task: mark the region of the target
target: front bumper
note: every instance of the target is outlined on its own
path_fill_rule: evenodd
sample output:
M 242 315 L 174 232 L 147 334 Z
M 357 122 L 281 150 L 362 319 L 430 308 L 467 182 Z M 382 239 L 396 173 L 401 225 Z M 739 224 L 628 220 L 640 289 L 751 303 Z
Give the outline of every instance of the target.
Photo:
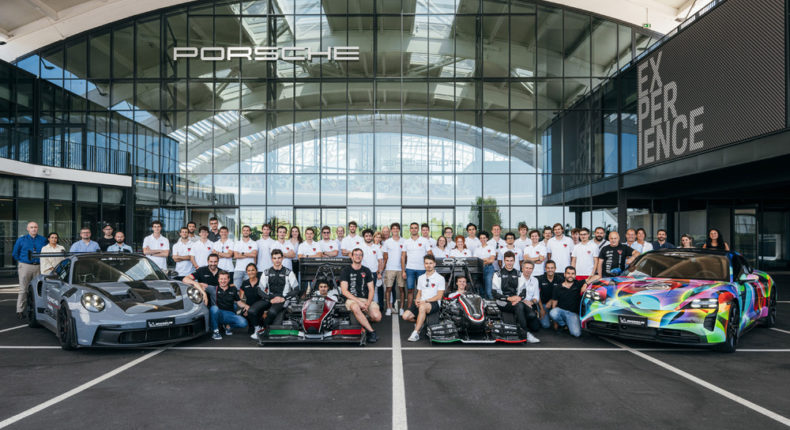
M 191 322 L 159 328 L 121 328 L 100 326 L 96 331 L 92 346 L 105 347 L 135 347 L 152 346 L 171 343 L 193 339 L 206 334 L 207 320 L 203 317 L 199 317 Z
M 366 334 L 361 327 L 346 328 L 328 331 L 318 334 L 308 334 L 296 329 L 283 327 L 278 327 L 274 326 L 261 335 L 258 342 L 260 346 L 277 343 L 326 344 L 338 343 L 364 345 L 366 340 Z

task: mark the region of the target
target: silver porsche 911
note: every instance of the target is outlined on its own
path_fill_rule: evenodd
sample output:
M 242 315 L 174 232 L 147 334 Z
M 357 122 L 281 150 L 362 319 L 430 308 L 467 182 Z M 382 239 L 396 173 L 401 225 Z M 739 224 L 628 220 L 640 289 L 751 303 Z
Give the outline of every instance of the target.
M 134 254 L 86 253 L 67 256 L 51 273 L 34 278 L 28 286 L 27 313 L 30 327 L 44 326 L 56 334 L 62 348 L 68 350 L 80 347 L 138 347 L 170 343 L 194 338 L 209 332 L 209 311 L 203 303 L 202 292 L 194 287 L 170 279 L 145 256 Z

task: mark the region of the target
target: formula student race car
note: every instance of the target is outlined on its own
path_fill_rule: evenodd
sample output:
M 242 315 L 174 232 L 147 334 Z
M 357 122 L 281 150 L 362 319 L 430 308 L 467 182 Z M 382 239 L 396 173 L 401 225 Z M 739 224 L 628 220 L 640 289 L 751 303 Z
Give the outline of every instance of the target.
M 157 345 L 191 339 L 209 332 L 209 311 L 203 304 L 202 291 L 183 283 L 171 280 L 149 259 L 139 254 L 85 253 L 81 254 L 44 254 L 43 257 L 60 256 L 66 257 L 51 273 L 37 276 L 27 286 L 27 314 L 29 327 L 43 326 L 56 333 L 62 349 L 69 350 L 79 347 L 133 347 Z
M 605 278 L 594 283 L 585 291 L 580 310 L 582 328 L 591 333 L 624 338 L 680 344 L 711 345 L 724 352 L 734 352 L 743 333 L 759 324 L 770 327 L 776 322 L 777 293 L 775 284 L 768 274 L 752 269 L 741 255 L 735 252 L 698 249 L 662 249 L 640 255 L 624 272 L 613 278 Z
M 479 259 L 473 258 L 445 258 L 437 264 L 436 271 L 444 276 L 447 280 L 445 296 L 441 302 L 439 314 L 429 315 L 426 324 L 427 335 L 431 343 L 450 343 L 454 342 L 471 343 L 493 343 L 497 342 L 512 343 L 526 343 L 526 336 L 515 323 L 513 315 L 501 312 L 496 302 L 483 299 L 478 293 L 474 285 L 470 263 L 474 269 L 479 263 Z M 456 280 L 459 276 L 466 277 L 469 292 L 453 298 L 448 297 L 456 290 Z
M 304 299 L 296 298 L 289 298 L 283 312 L 279 314 L 274 323 L 261 334 L 258 341 L 261 346 L 276 343 L 348 343 L 363 346 L 366 342 L 366 333 L 353 314 L 345 308 L 345 300 L 340 291 L 339 275 L 342 268 L 351 263 L 349 258 L 311 258 L 300 262 L 300 266 L 305 264 L 314 266 L 311 272 L 309 267 L 300 267 L 303 283 L 310 284 Z M 329 295 L 324 296 L 318 294 L 317 288 L 312 287 L 322 280 L 327 281 L 330 287 Z M 307 269 L 308 274 L 302 269 Z

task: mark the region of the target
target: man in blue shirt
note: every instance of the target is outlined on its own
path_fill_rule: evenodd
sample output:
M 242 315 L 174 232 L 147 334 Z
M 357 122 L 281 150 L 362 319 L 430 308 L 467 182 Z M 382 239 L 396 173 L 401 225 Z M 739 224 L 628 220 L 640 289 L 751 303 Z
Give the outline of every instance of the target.
M 39 258 L 32 258 L 30 254 L 40 253 L 41 249 L 48 243 L 44 236 L 38 235 L 38 223 L 30 221 L 27 226 L 27 230 L 28 234 L 17 239 L 13 248 L 12 256 L 18 263 L 18 268 L 19 290 L 16 309 L 17 318 L 24 319 L 27 299 L 27 288 L 30 281 L 40 273 L 40 262 Z
M 125 235 L 122 231 L 117 231 L 114 236 L 115 243 L 107 247 L 107 252 L 133 253 L 133 248 L 125 243 Z
M 675 248 L 675 245 L 667 241 L 667 232 L 663 229 L 659 229 L 657 232 L 657 241 L 652 243 L 653 249 L 671 248 Z
M 82 228 L 80 231 L 81 240 L 72 244 L 70 248 L 70 253 L 79 253 L 100 252 L 100 248 L 97 242 L 90 240 L 91 232 L 89 228 Z

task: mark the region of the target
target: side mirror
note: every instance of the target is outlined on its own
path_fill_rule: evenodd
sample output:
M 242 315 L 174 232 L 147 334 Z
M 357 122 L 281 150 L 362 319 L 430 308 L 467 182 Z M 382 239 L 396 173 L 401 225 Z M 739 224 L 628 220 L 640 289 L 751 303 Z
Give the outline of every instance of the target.
M 759 276 L 755 274 L 748 274 L 744 273 L 739 277 L 739 281 L 742 282 L 752 282 L 757 281 L 759 280 Z

